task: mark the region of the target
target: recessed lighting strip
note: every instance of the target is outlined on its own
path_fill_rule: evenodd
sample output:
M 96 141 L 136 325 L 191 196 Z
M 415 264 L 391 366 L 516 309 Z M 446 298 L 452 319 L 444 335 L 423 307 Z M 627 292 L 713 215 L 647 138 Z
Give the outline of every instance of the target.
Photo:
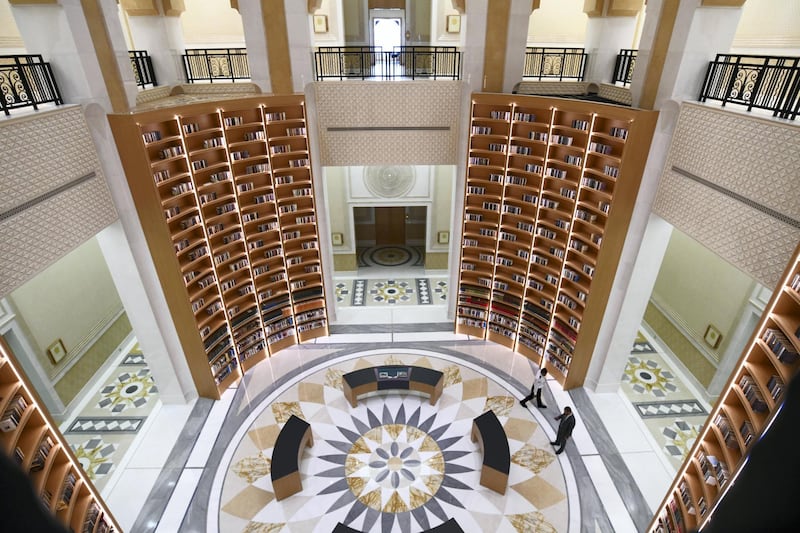
M 75 187 L 83 183 L 96 177 L 96 173 L 92 172 L 85 175 L 65 183 L 43 194 L 33 198 L 17 206 L 11 208 L 4 212 L 0 213 L 0 221 L 3 221 L 47 200 L 65 191 Z

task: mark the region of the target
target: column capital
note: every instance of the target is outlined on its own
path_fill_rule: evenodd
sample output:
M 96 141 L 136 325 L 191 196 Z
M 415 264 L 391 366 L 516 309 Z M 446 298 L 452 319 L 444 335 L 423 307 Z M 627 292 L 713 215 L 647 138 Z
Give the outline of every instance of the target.
M 307 10 L 309 14 L 314 14 L 317 10 L 321 8 L 322 0 L 308 0 L 307 3 Z
M 185 10 L 184 0 L 146 0 L 117 0 L 120 5 L 128 17 L 147 16 L 158 16 L 162 15 L 170 17 L 179 17 Z
M 746 0 L 701 0 L 701 7 L 742 7 Z
M 451 0 L 452 7 L 462 15 L 466 13 L 466 0 Z
M 644 0 L 584 0 L 584 12 L 589 18 L 600 17 L 633 17 L 638 15 L 644 5 Z
M 162 4 L 163 10 L 164 15 L 168 17 L 178 17 L 185 11 L 185 7 L 184 0 L 161 0 Z
M 230 0 L 230 7 L 240 13 L 239 10 L 238 0 Z
M 128 17 L 143 16 L 159 16 L 160 14 L 156 0 L 119 0 L 119 4 Z

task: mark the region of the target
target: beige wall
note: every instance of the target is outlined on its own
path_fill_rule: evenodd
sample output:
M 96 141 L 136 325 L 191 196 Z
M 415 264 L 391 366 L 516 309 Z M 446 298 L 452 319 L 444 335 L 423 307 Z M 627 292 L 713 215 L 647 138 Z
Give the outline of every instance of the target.
M 324 172 L 325 193 L 330 221 L 330 233 L 342 233 L 344 240 L 343 245 L 333 247 L 333 254 L 355 253 L 355 243 L 351 242 L 351 220 L 347 200 L 347 167 L 325 167 Z
M 433 44 L 441 46 L 458 46 L 466 30 L 467 21 L 465 16 L 461 18 L 461 33 L 448 33 L 446 29 L 447 15 L 460 15 L 458 11 L 453 8 L 452 0 L 436 0 L 431 12 L 431 36 Z
M 453 199 L 453 194 L 455 167 L 447 165 L 433 167 L 433 204 L 429 213 L 430 235 L 430 240 L 428 244 L 428 251 L 446 252 L 450 246 L 446 244 L 438 244 L 437 236 L 440 231 L 452 232 L 451 228 Z
M 328 31 L 324 33 L 313 33 L 312 37 L 314 46 L 338 46 L 344 44 L 344 25 L 342 17 L 341 0 L 322 0 L 320 4 L 320 8 L 313 12 L 314 15 L 325 15 L 328 19 Z
M 677 230 L 672 233 L 651 297 L 664 313 L 680 326 L 681 330 L 709 352 L 715 359 L 719 360 L 738 322 L 739 317 L 755 285 L 752 279 L 683 233 Z M 715 326 L 722 334 L 722 341 L 716 349 L 704 344 L 704 335 L 709 324 Z
M 584 0 L 541 0 L 539 9 L 535 10 L 530 16 L 527 41 L 529 46 L 554 46 L 559 47 L 564 46 L 583 47 L 585 40 L 586 25 L 588 18 L 583 11 Z
M 229 0 L 184 0 L 186 11 L 180 16 L 185 45 L 190 48 L 217 47 L 245 47 L 245 42 L 242 22 L 240 14 L 235 10 L 231 8 Z
M 797 55 L 800 51 L 800 2 L 794 0 L 790 1 L 780 0 L 748 0 L 744 3 L 742 16 L 732 46 L 732 50 L 741 52 L 760 51 L 774 55 Z M 790 50 L 770 50 L 768 49 L 781 48 Z
M 122 309 L 122 304 L 96 239 L 92 238 L 71 252 L 8 295 L 8 299 L 13 305 L 42 366 L 50 376 L 55 376 L 70 363 L 71 359 L 89 346 L 107 325 L 113 322 Z M 66 357 L 56 365 L 48 358 L 47 349 L 56 339 L 61 339 L 67 352 Z
M 5 50 L 2 52 L 6 54 L 17 53 L 23 53 L 24 48 L 24 44 L 14 21 L 10 5 L 7 1 L 0 1 L 0 49 L 12 49 L 15 51 Z
M 342 4 L 344 25 L 345 40 L 345 44 L 352 45 L 368 44 L 369 36 L 366 32 L 367 24 L 367 4 L 366 0 L 341 0 Z

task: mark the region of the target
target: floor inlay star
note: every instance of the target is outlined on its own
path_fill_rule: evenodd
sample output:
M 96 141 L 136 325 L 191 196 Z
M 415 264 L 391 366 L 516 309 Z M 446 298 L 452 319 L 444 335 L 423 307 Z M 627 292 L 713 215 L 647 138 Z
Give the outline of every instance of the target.
M 433 528 L 453 517 L 465 531 L 484 531 L 490 523 L 493 533 L 519 533 L 532 524 L 541 531 L 567 531 L 568 518 L 564 472 L 549 447 L 549 438 L 508 390 L 475 370 L 428 354 L 423 356 L 393 352 L 353 358 L 306 375 L 266 405 L 243 427 L 239 444 L 231 451 L 220 493 L 219 532 L 270 531 L 282 523 L 283 531 L 327 533 L 339 522 L 361 532 L 409 533 Z M 341 389 L 342 374 L 357 369 L 388 364 L 401 364 L 431 367 L 446 374 L 442 397 L 432 406 L 426 396 L 399 391 L 360 398 L 355 409 L 344 399 Z M 277 431 L 290 413 L 302 413 L 313 429 L 314 445 L 304 450 L 299 461 L 303 489 L 284 501 L 275 500 L 268 471 Z M 507 431 L 512 460 L 506 497 L 480 486 L 481 450 L 470 438 L 473 419 L 491 407 Z M 513 505 L 499 505 L 499 501 L 514 501 Z

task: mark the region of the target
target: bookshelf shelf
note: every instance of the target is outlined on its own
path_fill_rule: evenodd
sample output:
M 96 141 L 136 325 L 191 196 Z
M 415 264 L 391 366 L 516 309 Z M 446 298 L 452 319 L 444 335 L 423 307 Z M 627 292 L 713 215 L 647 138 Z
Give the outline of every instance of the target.
M 695 443 L 649 528 L 651 532 L 666 532 L 681 531 L 678 526 L 682 519 L 693 528 L 702 529 L 712 513 L 700 513 L 692 523 L 685 511 L 674 511 L 674 494 L 682 483 L 690 483 L 699 454 L 706 456 L 714 487 L 703 487 L 706 508 L 710 511 L 724 498 L 727 490 L 746 461 L 751 446 L 760 439 L 762 434 L 781 407 L 784 387 L 796 374 L 800 366 L 798 327 L 800 323 L 800 302 L 792 285 L 800 284 L 800 246 L 798 246 L 756 328 L 717 403 L 712 410 L 707 423 Z
M 582 385 L 623 242 L 616 233 L 623 233 L 629 221 L 656 118 L 652 112 L 559 99 L 513 95 L 473 94 L 472 112 L 466 180 L 456 332 L 496 341 L 549 368 L 566 389 Z M 589 292 L 603 295 L 589 300 Z M 615 187 L 618 180 L 623 180 L 623 189 Z M 610 217 L 611 205 L 618 206 Z M 603 273 L 594 279 L 596 269 Z
M 120 531 L 118 526 L 92 485 L 81 469 L 78 461 L 28 381 L 7 344 L 0 337 L 0 405 L 2 416 L 0 420 L 0 447 L 29 477 L 34 490 L 42 499 L 43 505 L 64 525 L 78 531 L 84 531 L 83 524 L 90 520 L 93 524 L 91 531 L 100 523 L 106 532 Z M 26 403 L 25 409 L 20 410 L 20 399 Z
M 197 389 L 202 396 L 219 398 L 221 392 L 255 363 L 293 344 L 328 334 L 316 214 L 305 122 L 305 104 L 302 95 L 284 95 L 206 103 L 109 117 L 141 222 Z M 323 310 L 299 335 L 297 316 L 301 305 Z M 267 317 L 277 310 L 289 320 L 275 332 Z M 288 264 L 291 257 L 301 257 L 299 262 Z M 178 274 L 184 282 L 174 282 Z

